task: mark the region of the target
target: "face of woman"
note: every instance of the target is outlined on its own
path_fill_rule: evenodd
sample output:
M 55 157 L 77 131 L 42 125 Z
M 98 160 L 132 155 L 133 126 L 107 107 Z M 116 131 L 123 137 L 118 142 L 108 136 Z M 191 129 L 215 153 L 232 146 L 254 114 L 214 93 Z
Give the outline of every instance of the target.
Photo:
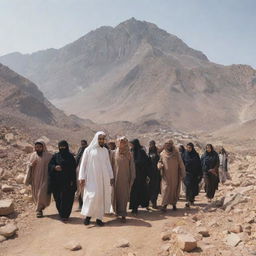
M 206 150 L 209 154 L 212 150 L 210 146 L 207 146 L 206 149 Z
M 186 146 L 186 148 L 188 152 L 192 152 L 192 149 L 194 149 L 190 146 Z

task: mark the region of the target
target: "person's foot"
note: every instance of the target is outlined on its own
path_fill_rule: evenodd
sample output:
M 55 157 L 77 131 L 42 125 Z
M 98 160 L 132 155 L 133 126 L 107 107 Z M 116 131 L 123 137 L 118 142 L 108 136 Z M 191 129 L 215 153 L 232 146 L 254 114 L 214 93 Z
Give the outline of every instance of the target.
M 90 225 L 90 223 L 91 217 L 86 217 L 84 221 L 84 225 Z
M 38 218 L 42 218 L 43 216 L 43 212 L 41 211 L 37 211 L 36 216 Z
M 213 200 L 208 198 L 208 203 L 211 203 L 212 201 Z
M 122 216 L 121 221 L 121 223 L 126 223 L 126 217 L 124 216 Z
M 97 225 L 101 227 L 105 225 L 104 224 L 102 221 L 103 220 L 97 219 L 96 222 Z
M 190 203 L 188 201 L 185 205 L 186 208 L 190 208 Z
M 177 209 L 176 205 L 173 205 L 173 211 L 176 211 Z

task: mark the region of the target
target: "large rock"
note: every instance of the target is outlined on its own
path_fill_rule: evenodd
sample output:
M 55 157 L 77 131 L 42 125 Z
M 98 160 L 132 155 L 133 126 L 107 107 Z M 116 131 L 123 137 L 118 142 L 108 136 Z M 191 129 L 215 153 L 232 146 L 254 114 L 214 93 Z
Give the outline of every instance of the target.
M 7 224 L 7 225 L 0 228 L 0 235 L 5 236 L 3 237 L 9 238 L 16 234 L 16 233 L 18 229 L 16 225 L 12 224 Z
M 83 249 L 82 248 L 82 247 L 79 242 L 73 241 L 69 241 L 71 242 L 68 242 L 65 246 L 66 249 L 71 251 L 75 251 Z
M 164 231 L 166 232 L 162 232 L 161 235 L 161 239 L 164 241 L 170 240 L 172 235 L 172 231 Z
M 177 237 L 177 243 L 180 249 L 184 251 L 190 252 L 191 251 L 197 247 L 197 242 L 195 238 L 190 234 L 178 234 Z
M 14 211 L 14 209 L 13 200 L 0 200 L 0 216 L 5 216 L 13 213 Z
M 241 242 L 241 238 L 236 234 L 234 233 L 232 233 L 228 235 L 226 239 L 227 246 L 228 245 L 234 247 L 235 247 Z
M 34 151 L 34 147 L 30 144 L 26 142 L 21 141 L 17 141 L 17 143 L 15 145 L 17 148 L 23 151 L 28 154 L 33 152 Z
M 197 232 L 203 236 L 204 237 L 209 237 L 210 235 L 209 234 L 209 230 L 205 227 L 199 227 L 198 229 L 197 227 Z

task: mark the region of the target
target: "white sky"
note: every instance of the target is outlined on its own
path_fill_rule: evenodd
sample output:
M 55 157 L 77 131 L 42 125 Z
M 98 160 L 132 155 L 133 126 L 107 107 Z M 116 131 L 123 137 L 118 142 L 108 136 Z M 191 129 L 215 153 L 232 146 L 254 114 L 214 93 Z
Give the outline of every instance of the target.
M 256 68 L 256 0 L 0 0 L 0 56 L 15 51 L 27 53 L 49 48 L 59 48 L 77 39 L 92 30 L 103 25 L 115 26 L 121 22 L 132 17 L 141 20 L 145 20 L 153 23 L 184 40 L 191 47 L 200 50 L 206 54 L 211 61 L 223 64 L 248 64 Z

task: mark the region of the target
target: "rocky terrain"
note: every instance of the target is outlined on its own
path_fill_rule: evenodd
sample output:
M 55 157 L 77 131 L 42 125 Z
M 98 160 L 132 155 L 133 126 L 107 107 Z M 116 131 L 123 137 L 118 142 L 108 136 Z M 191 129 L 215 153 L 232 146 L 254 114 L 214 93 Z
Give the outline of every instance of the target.
M 56 255 L 105 255 L 153 255 L 193 255 L 240 256 L 255 255 L 256 249 L 256 218 L 255 197 L 256 185 L 255 166 L 256 162 L 255 154 L 246 152 L 235 153 L 231 145 L 227 145 L 230 155 L 230 172 L 232 179 L 221 185 L 213 202 L 208 204 L 202 188 L 195 205 L 189 209 L 184 208 L 184 198 L 182 195 L 178 206 L 179 210 L 175 213 L 170 210 L 165 214 L 153 210 L 149 212 L 143 211 L 136 217 L 129 215 L 127 225 L 122 225 L 112 216 L 106 216 L 107 226 L 102 229 L 93 228 L 85 229 L 82 223 L 82 219 L 75 206 L 72 215 L 71 223 L 66 225 L 55 220 L 56 211 L 53 203 L 46 213 L 46 218 L 38 221 L 35 217 L 34 210 L 29 187 L 24 186 L 23 181 L 26 163 L 29 155 L 33 150 L 32 139 L 15 128 L 1 127 L 0 132 L 0 179 L 1 183 L 0 198 L 0 255 L 8 256 L 23 255 L 29 256 L 39 252 L 40 255 L 49 255 L 49 250 Z M 141 139 L 145 144 L 153 137 L 160 143 L 166 137 L 173 137 L 176 144 L 192 141 L 196 142 L 197 148 L 201 153 L 204 143 L 194 135 L 188 135 L 184 133 L 162 131 L 162 134 L 152 133 L 145 134 Z M 55 151 L 56 147 L 45 137 L 50 151 Z M 41 235 L 42 233 L 47 234 L 47 230 L 51 231 L 51 240 Z M 62 237 L 63 232 L 67 234 L 67 238 Z M 28 248 L 27 242 L 31 243 Z
M 212 131 L 232 124 L 236 125 L 256 118 L 256 114 L 254 110 L 255 100 L 256 71 L 251 67 L 244 65 L 223 66 L 210 62 L 204 54 L 187 46 L 182 40 L 151 23 L 137 20 L 133 18 L 113 27 L 104 26 L 93 31 L 60 49 L 51 49 L 23 55 L 15 53 L 0 57 L 0 61 L 37 84 L 39 87 L 52 102 L 67 113 L 72 114 L 101 123 L 107 123 L 121 121 L 129 121 L 136 124 L 150 120 L 155 120 L 160 123 L 176 129 L 188 131 L 203 130 Z

